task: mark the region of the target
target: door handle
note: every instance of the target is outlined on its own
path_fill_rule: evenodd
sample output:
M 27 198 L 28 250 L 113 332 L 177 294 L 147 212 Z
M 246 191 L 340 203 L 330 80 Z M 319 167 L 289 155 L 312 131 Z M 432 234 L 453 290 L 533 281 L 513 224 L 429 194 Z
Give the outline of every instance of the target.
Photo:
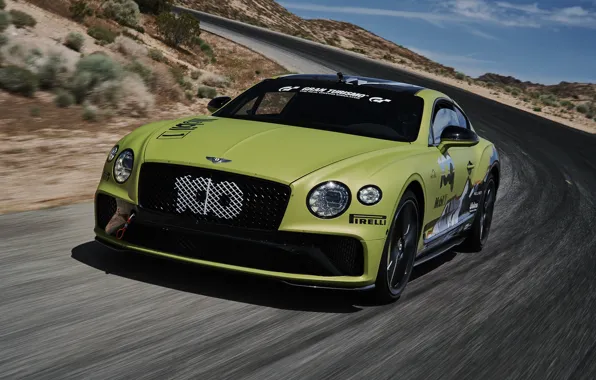
M 467 168 L 469 169 L 473 169 L 475 166 L 473 163 L 469 162 L 468 161 Z

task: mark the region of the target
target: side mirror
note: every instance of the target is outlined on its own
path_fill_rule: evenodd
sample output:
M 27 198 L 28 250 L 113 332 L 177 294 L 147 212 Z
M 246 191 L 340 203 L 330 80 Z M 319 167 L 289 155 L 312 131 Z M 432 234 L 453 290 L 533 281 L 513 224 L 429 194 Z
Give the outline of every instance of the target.
M 451 125 L 443 129 L 440 139 L 440 149 L 446 149 L 450 147 L 455 147 L 459 146 L 464 147 L 468 147 L 476 145 L 479 141 L 479 137 L 475 132 L 470 129 L 465 128 L 460 126 Z
M 214 112 L 216 111 L 232 100 L 231 97 L 227 96 L 218 96 L 220 97 L 216 97 L 209 101 L 207 107 L 209 111 L 210 112 Z

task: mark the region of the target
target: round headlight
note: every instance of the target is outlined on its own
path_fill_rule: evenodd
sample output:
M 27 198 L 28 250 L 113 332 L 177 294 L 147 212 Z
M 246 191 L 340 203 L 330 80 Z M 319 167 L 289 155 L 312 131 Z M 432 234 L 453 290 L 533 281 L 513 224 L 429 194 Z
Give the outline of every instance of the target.
M 307 198 L 307 206 L 311 213 L 320 218 L 333 218 L 342 214 L 349 206 L 351 198 L 350 192 L 347 186 L 337 181 L 330 181 L 320 184 L 311 190 Z
M 382 196 L 381 189 L 376 186 L 372 185 L 368 185 L 361 188 L 358 193 L 358 198 L 361 203 L 365 205 L 373 205 L 377 203 L 381 200 Z
M 109 153 L 107 160 L 109 162 L 111 162 L 114 158 L 115 157 L 117 152 L 118 152 L 119 146 L 117 145 L 113 147 Z
M 132 150 L 125 150 L 118 156 L 115 162 L 114 167 L 114 178 L 118 183 L 122 183 L 126 181 L 130 176 L 132 172 L 134 158 Z

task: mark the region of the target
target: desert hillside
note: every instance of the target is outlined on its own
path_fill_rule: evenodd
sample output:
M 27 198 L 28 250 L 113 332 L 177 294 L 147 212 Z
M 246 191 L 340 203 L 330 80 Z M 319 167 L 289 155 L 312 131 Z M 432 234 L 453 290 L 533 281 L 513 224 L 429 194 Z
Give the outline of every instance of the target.
M 380 60 L 388 61 L 401 68 L 469 90 L 478 94 L 579 129 L 596 132 L 596 84 L 563 82 L 556 85 L 544 85 L 521 81 L 515 78 L 488 73 L 477 78 L 472 78 L 449 67 L 433 61 L 423 56 L 350 23 L 323 19 L 303 19 L 293 14 L 273 0 L 176 0 L 176 4 L 271 29 L 276 31 L 349 50 Z
M 115 142 L 134 128 L 155 120 L 176 118 L 207 113 L 206 105 L 210 99 L 219 94 L 234 96 L 260 79 L 288 72 L 284 68 L 253 51 L 200 29 L 199 25 L 188 23 L 191 32 L 186 40 L 172 41 L 167 38 L 166 29 L 159 30 L 158 14 L 140 12 L 137 2 L 130 0 L 75 1 L 65 0 L 0 0 L 0 152 L 0 172 L 1 184 L 0 213 L 37 208 L 92 199 L 107 154 Z

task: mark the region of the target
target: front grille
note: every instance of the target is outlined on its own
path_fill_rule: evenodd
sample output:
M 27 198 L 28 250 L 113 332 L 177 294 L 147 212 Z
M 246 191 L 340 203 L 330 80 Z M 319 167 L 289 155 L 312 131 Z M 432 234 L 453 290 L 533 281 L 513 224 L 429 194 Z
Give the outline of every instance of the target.
M 115 198 L 112 197 L 105 194 L 100 193 L 96 195 L 95 208 L 97 226 L 102 229 L 106 229 L 105 228 L 117 210 L 117 204 Z
M 340 236 L 278 231 L 264 234 L 256 234 L 253 241 L 245 240 L 239 241 L 221 236 L 207 235 L 192 233 L 149 225 L 132 223 L 124 237 L 125 241 L 146 248 L 186 257 L 220 263 L 270 271 L 309 275 L 330 276 L 335 275 L 316 259 L 306 254 L 289 252 L 283 249 L 262 244 L 259 241 L 302 247 L 318 248 L 322 253 L 342 275 L 351 276 L 359 276 L 363 274 L 364 261 L 362 244 L 354 238 Z
M 139 185 L 139 204 L 146 209 L 179 215 L 186 220 L 201 225 L 224 225 L 236 227 L 266 230 L 277 230 L 282 220 L 289 200 L 291 191 L 289 186 L 282 184 L 253 177 L 209 169 L 187 166 L 158 163 L 146 163 L 141 166 Z

